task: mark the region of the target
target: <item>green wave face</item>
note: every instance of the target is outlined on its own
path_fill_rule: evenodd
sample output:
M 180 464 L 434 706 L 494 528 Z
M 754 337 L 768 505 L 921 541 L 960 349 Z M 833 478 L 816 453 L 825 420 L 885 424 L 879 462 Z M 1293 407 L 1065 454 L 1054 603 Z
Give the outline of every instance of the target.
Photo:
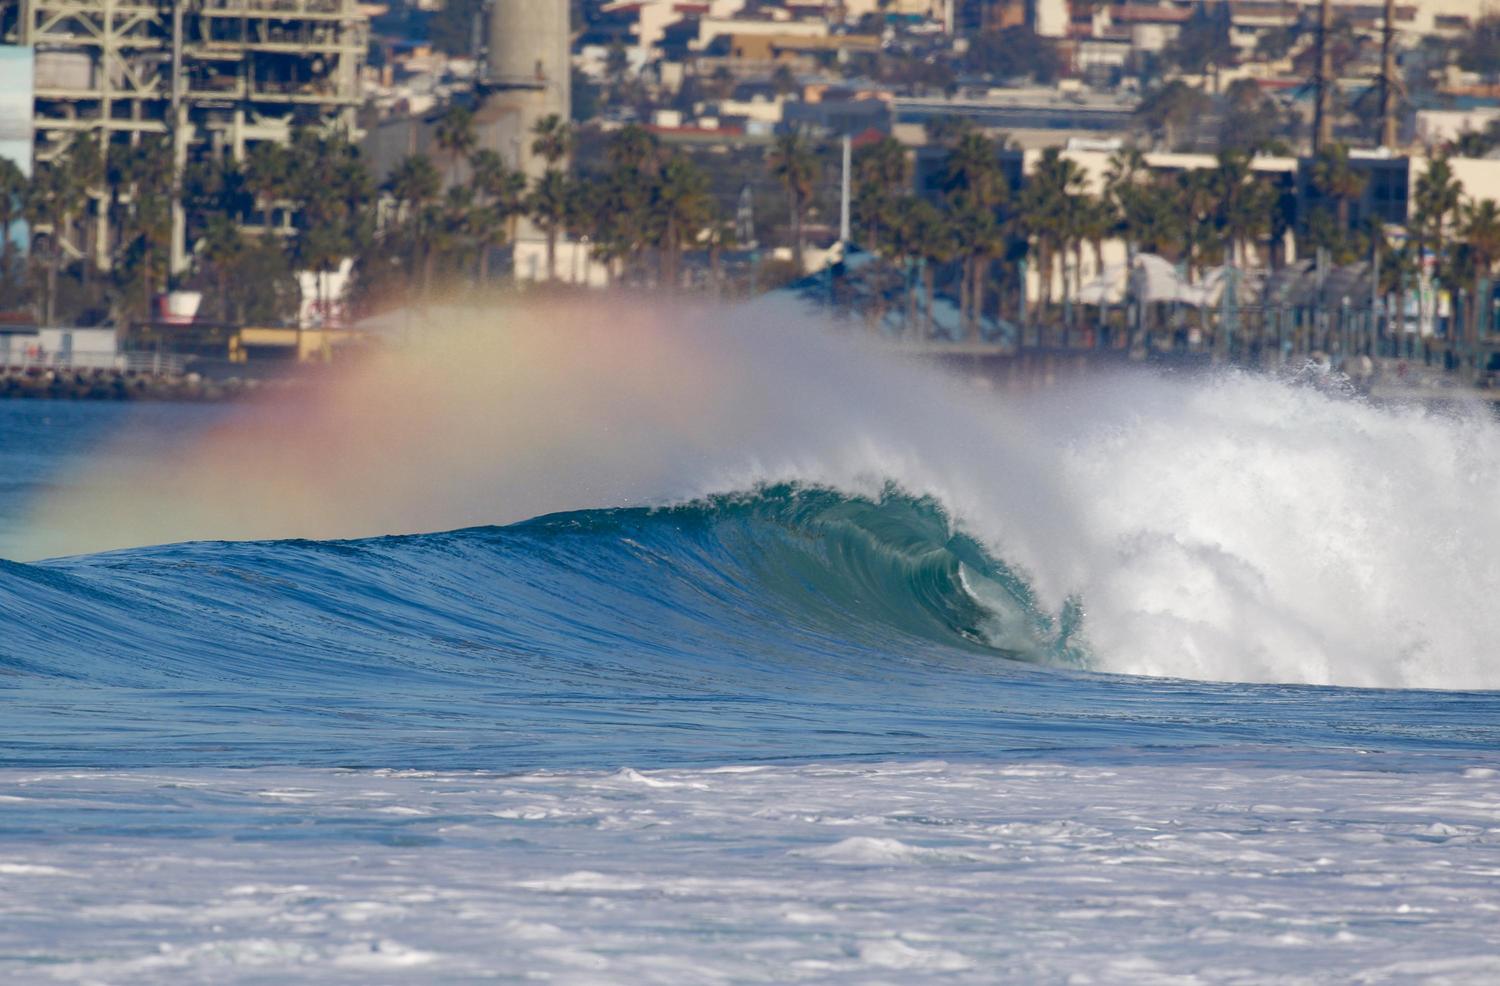
M 894 634 L 944 645 L 986 649 L 1017 660 L 1078 665 L 1085 662 L 1076 638 L 1079 608 L 1070 603 L 1056 618 L 1040 609 L 1025 579 L 961 529 L 933 497 L 913 497 L 890 485 L 872 498 L 826 488 L 781 483 L 668 508 L 591 511 L 545 517 L 519 527 L 533 532 L 590 529 L 593 533 L 640 537 L 655 550 L 674 555 L 687 548 L 675 539 L 687 539 L 705 564 L 745 592 L 776 598 L 778 612 L 791 624 L 846 639 Z

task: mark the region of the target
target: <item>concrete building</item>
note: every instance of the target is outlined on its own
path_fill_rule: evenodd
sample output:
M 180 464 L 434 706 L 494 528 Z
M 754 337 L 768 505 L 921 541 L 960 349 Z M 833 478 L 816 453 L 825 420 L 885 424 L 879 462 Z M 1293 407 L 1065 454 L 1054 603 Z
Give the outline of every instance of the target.
M 481 146 L 490 146 L 513 166 L 534 178 L 542 173 L 547 164 L 532 153 L 532 130 L 538 120 L 554 115 L 567 122 L 571 117 L 571 33 L 569 0 L 494 0 L 490 7 L 487 58 L 481 84 L 485 94 L 476 113 L 476 123 L 481 133 Z
M 982 96 L 958 99 L 897 97 L 892 104 L 898 134 L 920 140 L 921 128 L 930 121 L 945 117 L 962 118 L 987 131 L 1006 134 L 1012 141 L 1029 148 L 1065 145 L 1072 138 L 1126 137 L 1131 132 L 1138 96 L 1122 93 L 1101 93 L 1087 90 L 1034 87 L 1022 89 L 995 89 Z

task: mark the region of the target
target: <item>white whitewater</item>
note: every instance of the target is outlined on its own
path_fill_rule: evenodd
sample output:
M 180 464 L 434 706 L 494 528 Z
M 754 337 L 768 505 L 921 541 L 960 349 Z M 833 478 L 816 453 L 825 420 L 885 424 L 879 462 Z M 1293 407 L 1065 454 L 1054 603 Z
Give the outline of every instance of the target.
M 431 339 L 421 352 L 374 363 L 313 400 L 249 413 L 178 458 L 148 461 L 132 475 L 88 476 L 40 515 L 36 530 L 63 534 L 25 547 L 28 557 L 185 539 L 359 536 L 510 522 L 553 511 L 670 502 L 794 479 L 875 494 L 887 483 L 938 498 L 958 522 L 1027 576 L 1044 608 L 1056 613 L 1070 597 L 1082 603 L 1086 641 L 1099 671 L 1207 679 L 1449 689 L 1499 688 L 1500 564 L 1500 427 L 1485 414 L 1376 407 L 1311 383 L 1235 373 L 1178 380 L 1140 373 L 1077 381 L 1025 399 L 960 385 L 863 342 L 857 331 L 827 332 L 792 309 L 762 307 L 712 314 L 617 309 L 508 311 Z

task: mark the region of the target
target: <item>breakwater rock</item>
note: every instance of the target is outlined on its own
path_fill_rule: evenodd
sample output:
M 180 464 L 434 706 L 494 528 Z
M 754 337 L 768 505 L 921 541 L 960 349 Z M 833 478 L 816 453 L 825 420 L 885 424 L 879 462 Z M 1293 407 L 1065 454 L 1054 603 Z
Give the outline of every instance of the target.
M 220 380 L 206 378 L 196 373 L 156 374 L 114 369 L 58 369 L 32 367 L 0 369 L 0 399 L 26 398 L 72 400 L 173 401 L 195 401 L 210 402 L 234 399 L 253 393 L 265 386 L 261 381 L 234 377 Z

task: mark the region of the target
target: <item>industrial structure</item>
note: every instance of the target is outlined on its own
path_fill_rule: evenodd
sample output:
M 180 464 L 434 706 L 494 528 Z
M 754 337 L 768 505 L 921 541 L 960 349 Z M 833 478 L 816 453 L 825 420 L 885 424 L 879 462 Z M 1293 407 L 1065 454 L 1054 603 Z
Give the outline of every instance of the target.
M 491 0 L 485 68 L 481 82 L 483 97 L 478 115 L 481 122 L 496 127 L 491 141 L 515 141 L 510 147 L 495 145 L 494 149 L 510 159 L 513 166 L 535 179 L 546 166 L 530 152 L 530 132 L 537 121 L 552 114 L 568 121 L 571 111 L 570 0 Z
M 30 47 L 35 50 L 34 133 L 36 160 L 44 163 L 59 154 L 78 134 L 95 134 L 102 148 L 114 142 L 138 143 L 146 134 L 170 137 L 176 175 L 193 157 L 230 155 L 238 159 L 257 141 L 286 142 L 295 125 L 352 130 L 360 98 L 359 75 L 367 47 L 367 22 L 352 0 L 0 0 L 0 43 Z M 174 273 L 187 267 L 186 219 L 179 203 L 174 206 L 171 262 Z M 110 237 L 108 211 L 95 202 L 92 230 L 102 248 Z M 93 250 L 101 266 L 108 263 L 109 249 Z

